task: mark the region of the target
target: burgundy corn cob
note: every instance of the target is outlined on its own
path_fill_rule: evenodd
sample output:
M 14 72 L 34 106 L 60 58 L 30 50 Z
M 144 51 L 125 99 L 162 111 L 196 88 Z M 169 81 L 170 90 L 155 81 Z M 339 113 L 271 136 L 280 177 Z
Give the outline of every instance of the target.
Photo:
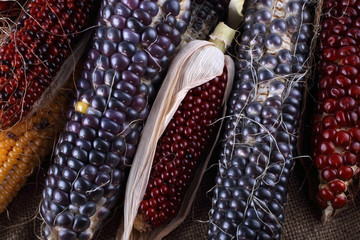
M 284 206 L 287 196 L 287 187 L 296 152 L 296 138 L 301 110 L 304 75 L 307 65 L 306 61 L 309 55 L 309 42 L 312 34 L 311 30 L 312 18 L 311 13 L 307 6 L 309 1 L 277 0 L 254 0 L 245 2 L 244 21 L 236 44 L 237 58 L 235 80 L 228 104 L 228 117 L 224 123 L 224 138 L 221 142 L 221 146 L 218 175 L 213 193 L 213 206 L 209 213 L 210 221 L 210 226 L 208 230 L 208 237 L 213 240 L 218 239 L 226 240 L 235 239 L 280 239 L 281 225 L 284 221 Z
M 87 0 L 77 1 L 69 0 L 60 2 L 51 0 L 32 0 L 27 6 L 26 11 L 19 20 L 13 27 L 8 42 L 2 45 L 0 49 L 0 129 L 4 129 L 11 126 L 31 111 L 34 104 L 44 91 L 48 88 L 57 72 L 66 58 L 70 55 L 81 30 L 83 30 L 87 21 L 90 11 L 92 0 Z
M 359 99 L 360 95 L 360 67 L 359 41 L 360 25 L 360 1 L 355 0 L 347 1 L 340 1 L 326 0 L 324 3 L 323 16 L 320 35 L 319 62 L 317 70 L 318 80 L 318 88 L 316 110 L 313 121 L 313 132 L 312 145 L 313 151 L 312 155 L 314 164 L 318 170 L 320 183 L 317 198 L 319 205 L 324 209 L 322 221 L 326 221 L 333 217 L 337 210 L 342 208 L 354 198 L 353 188 L 353 180 L 358 177 L 358 173 L 360 146 L 360 130 L 358 122 L 360 111 Z
M 168 222 L 176 216 L 180 208 L 187 190 L 191 183 L 195 173 L 208 148 L 217 126 L 214 122 L 221 116 L 222 108 L 222 103 L 227 82 L 227 73 L 225 68 L 223 74 L 208 82 L 189 91 L 167 126 L 164 132 L 158 141 L 156 150 L 148 183 L 144 197 L 140 204 L 139 211 L 133 227 L 140 231 L 149 231 L 155 227 Z
M 161 0 L 157 1 L 121 0 L 109 0 L 102 3 L 98 25 L 81 77 L 77 82 L 77 98 L 69 112 L 69 119 L 57 145 L 53 164 L 49 169 L 40 210 L 46 224 L 44 232 L 47 239 L 90 239 L 118 201 L 126 184 L 127 174 L 135 153 L 140 134 L 156 92 L 156 88 L 161 82 L 169 62 L 186 29 L 190 16 L 188 0 Z

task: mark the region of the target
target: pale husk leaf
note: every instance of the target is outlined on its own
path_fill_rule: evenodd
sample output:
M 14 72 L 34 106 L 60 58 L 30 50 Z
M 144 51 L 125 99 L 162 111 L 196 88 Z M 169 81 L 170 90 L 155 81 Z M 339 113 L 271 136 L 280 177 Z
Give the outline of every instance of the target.
M 147 185 L 158 140 L 161 136 L 172 117 L 189 90 L 205 83 L 210 80 L 223 73 L 224 64 L 226 64 L 228 75 L 228 82 L 223 103 L 225 103 L 231 88 L 235 69 L 234 64 L 230 57 L 226 56 L 213 44 L 206 41 L 195 40 L 185 46 L 174 59 L 153 106 L 143 131 L 128 179 L 125 196 L 124 211 L 124 216 L 116 238 L 125 240 L 130 239 L 143 240 L 160 239 L 166 235 L 181 223 L 185 218 L 189 211 L 201 178 L 205 170 L 206 164 L 210 157 L 210 153 L 213 149 L 213 145 L 209 152 L 209 156 L 199 168 L 195 178 L 186 195 L 181 208 L 176 218 L 172 220 L 169 224 L 159 227 L 148 233 L 141 234 L 133 229 L 133 225 L 142 199 Z

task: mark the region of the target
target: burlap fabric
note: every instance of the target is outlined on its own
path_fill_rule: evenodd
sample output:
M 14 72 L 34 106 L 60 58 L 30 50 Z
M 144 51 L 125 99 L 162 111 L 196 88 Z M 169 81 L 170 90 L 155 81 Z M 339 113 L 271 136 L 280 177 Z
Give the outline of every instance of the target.
M 360 239 L 360 199 L 359 197 L 354 201 L 354 206 L 342 212 L 331 222 L 323 227 L 320 221 L 320 212 L 314 204 L 308 200 L 306 188 L 304 184 L 304 175 L 298 171 L 295 171 L 290 182 L 289 191 L 289 197 L 286 209 L 286 219 L 283 229 L 282 239 L 289 240 L 355 240 Z M 45 172 L 43 169 L 47 167 L 43 165 L 43 168 L 30 178 L 27 184 L 9 206 L 8 211 L 0 215 L 0 240 L 24 240 L 41 239 L 40 233 L 41 223 L 38 212 L 39 201 L 42 193 Z M 216 172 L 216 167 L 212 167 L 206 172 L 191 211 L 185 222 L 178 228 L 165 238 L 168 240 L 178 240 L 206 239 L 207 223 L 207 214 L 211 204 L 210 200 L 207 195 L 207 191 L 213 186 L 214 179 Z M 115 239 L 117 229 L 121 216 L 121 207 L 118 207 L 102 229 L 98 233 L 95 239 L 100 240 L 110 240 Z M 297 167 L 300 169 L 300 163 Z

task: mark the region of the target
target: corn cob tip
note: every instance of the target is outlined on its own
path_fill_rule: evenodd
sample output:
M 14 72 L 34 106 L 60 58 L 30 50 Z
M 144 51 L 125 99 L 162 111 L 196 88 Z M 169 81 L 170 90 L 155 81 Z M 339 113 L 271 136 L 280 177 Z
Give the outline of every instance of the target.
M 230 46 L 235 35 L 235 33 L 236 31 L 228 26 L 223 22 L 220 22 L 217 26 L 214 31 L 210 36 L 209 42 L 211 42 L 215 44 L 217 48 L 221 50 L 223 52 Z
M 140 232 L 150 232 L 152 230 L 152 226 L 147 222 L 146 223 L 145 218 L 143 214 L 137 214 L 137 215 L 134 222 L 134 229 L 135 229 Z
M 228 17 L 227 22 L 229 26 L 233 28 L 237 28 L 242 21 L 243 17 L 242 11 L 245 0 L 231 0 L 229 4 Z

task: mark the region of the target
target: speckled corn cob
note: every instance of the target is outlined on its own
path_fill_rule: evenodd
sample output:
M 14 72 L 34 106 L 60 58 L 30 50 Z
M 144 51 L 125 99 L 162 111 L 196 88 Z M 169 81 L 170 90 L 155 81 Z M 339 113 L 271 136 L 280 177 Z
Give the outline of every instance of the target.
M 306 61 L 309 55 L 309 41 L 312 35 L 312 17 L 307 5 L 307 1 L 277 0 L 253 0 L 245 2 L 244 22 L 240 30 L 241 34 L 238 38 L 236 47 L 237 57 L 235 81 L 228 105 L 228 117 L 224 124 L 224 135 L 219 162 L 219 168 L 213 199 L 213 206 L 210 212 L 210 226 L 208 230 L 208 239 L 247 239 L 280 239 L 281 225 L 284 220 L 284 205 L 286 201 L 288 181 L 294 163 L 293 159 L 296 153 L 296 138 L 301 109 L 302 93 L 302 83 L 306 70 Z
M 40 210 L 46 224 L 44 234 L 47 239 L 71 240 L 76 239 L 90 239 L 119 200 L 126 184 L 127 173 L 135 153 L 140 134 L 156 92 L 156 88 L 161 82 L 169 62 L 181 40 L 190 19 L 189 0 L 161 0 L 157 1 L 121 0 L 103 1 L 100 11 L 98 26 L 81 75 L 77 82 L 77 99 L 69 113 L 69 120 L 56 148 L 54 164 L 50 166 Z
M 49 86 L 65 60 L 71 55 L 72 49 L 79 38 L 80 32 L 83 31 L 87 23 L 93 1 L 89 0 L 76 1 L 72 0 L 61 1 L 47 0 L 31 0 L 26 8 L 26 12 L 23 13 L 19 20 L 11 29 L 10 37 L 0 46 L 0 129 L 5 129 L 12 126 L 32 111 L 35 103 Z

